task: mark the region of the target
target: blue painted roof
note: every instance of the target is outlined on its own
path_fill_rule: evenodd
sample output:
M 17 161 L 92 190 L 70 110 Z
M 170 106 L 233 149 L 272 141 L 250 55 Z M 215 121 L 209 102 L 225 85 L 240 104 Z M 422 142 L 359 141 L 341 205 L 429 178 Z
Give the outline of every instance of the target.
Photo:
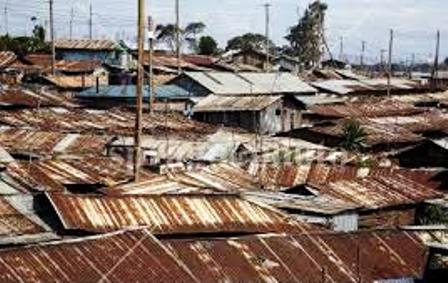
M 136 85 L 112 85 L 110 86 L 100 86 L 98 92 L 96 86 L 79 93 L 75 96 L 78 98 L 109 98 L 124 99 L 128 98 L 131 99 L 136 97 Z M 156 98 L 167 98 L 171 99 L 178 98 L 187 98 L 191 97 L 190 93 L 184 89 L 178 86 L 174 85 L 162 85 L 155 88 Z M 150 88 L 146 85 L 144 88 L 144 98 L 149 97 L 150 92 Z

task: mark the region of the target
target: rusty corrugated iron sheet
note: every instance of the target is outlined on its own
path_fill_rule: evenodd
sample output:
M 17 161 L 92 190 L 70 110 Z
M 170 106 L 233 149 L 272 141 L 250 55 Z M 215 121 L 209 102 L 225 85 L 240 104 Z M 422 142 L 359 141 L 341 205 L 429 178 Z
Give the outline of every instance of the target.
M 35 234 L 40 233 L 45 231 L 43 228 L 13 207 L 6 197 L 0 197 L 0 237 L 5 236 L 31 234 Z
M 97 232 L 114 231 L 132 227 L 149 227 L 154 234 L 161 235 L 219 233 L 253 233 L 276 232 L 305 233 L 320 230 L 311 225 L 286 219 L 286 216 L 272 209 L 259 206 L 234 195 L 169 195 L 147 196 L 80 196 L 55 193 L 48 193 L 47 195 L 58 215 L 65 229 Z
M 372 282 L 379 280 L 405 278 L 422 279 L 429 253 L 416 233 L 408 232 L 369 232 L 354 234 L 295 236 L 263 235 L 226 239 L 188 240 L 165 240 L 159 241 L 146 230 L 124 232 L 50 244 L 0 251 L 0 281 L 5 282 L 50 282 L 54 281 L 67 282 L 97 282 L 101 281 L 118 282 L 290 282 Z
M 414 106 L 405 102 L 389 99 L 376 99 L 360 102 L 347 102 L 343 104 L 331 105 L 322 105 L 311 107 L 310 110 L 311 114 L 317 115 L 330 118 L 348 118 L 371 117 L 375 117 L 404 116 L 408 116 L 422 113 L 426 110 Z
M 366 134 L 366 137 L 364 143 L 366 147 L 371 147 L 380 145 L 409 144 L 416 144 L 423 141 L 424 138 L 406 129 L 406 128 L 391 124 L 382 124 L 366 120 L 360 120 L 360 124 Z M 344 127 L 347 120 L 340 120 L 331 124 L 315 126 L 307 130 L 310 132 L 315 133 L 340 139 L 342 139 L 344 134 Z
M 35 90 L 29 89 L 19 86 L 4 86 L 0 91 L 0 106 L 9 107 L 31 107 L 35 108 L 42 107 L 62 107 L 73 108 L 78 106 L 72 99 L 68 97 L 63 94 L 57 93 L 52 92 L 45 89 Z
M 367 232 L 354 234 L 325 234 L 302 236 L 254 236 L 230 239 L 204 240 L 167 240 L 163 242 L 189 269 L 202 282 L 316 282 L 374 282 L 378 280 L 409 278 L 419 279 L 423 277 L 428 256 L 428 252 L 416 233 L 400 232 Z
M 102 62 L 97 60 L 57 60 L 55 63 L 55 70 L 68 73 L 92 73 L 96 70 L 102 66 Z M 43 54 L 28 54 L 24 59 L 24 61 L 42 69 L 46 73 L 51 72 L 51 55 Z
M 81 50 L 102 51 L 113 51 L 117 49 L 118 43 L 112 40 L 106 39 L 59 39 L 55 41 L 56 49 L 69 50 Z
M 371 210 L 404 205 L 414 205 L 422 203 L 427 200 L 440 198 L 443 194 L 401 175 L 395 175 L 393 176 L 379 176 L 353 180 L 346 180 L 338 181 L 315 187 L 321 194 L 325 194 L 338 199 L 361 206 L 365 209 Z
M 0 251 L 0 282 L 100 282 L 104 281 L 111 282 L 172 282 L 176 281 L 189 282 L 195 282 L 195 278 L 191 274 L 162 244 L 146 231 L 136 231 L 132 232 L 103 236 L 44 245 L 38 245 L 22 248 Z
M 0 146 L 6 149 L 13 154 L 19 154 L 41 156 L 49 156 L 66 154 L 69 155 L 78 155 L 95 154 L 100 155 L 104 153 L 107 145 L 112 138 L 105 136 L 71 134 L 67 134 L 55 132 L 39 132 L 30 130 L 9 128 L 0 130 Z
M 15 52 L 5 51 L 0 51 L 0 69 L 5 68 L 6 68 L 11 64 L 17 59 L 17 56 L 13 53 Z
M 133 178 L 130 165 L 120 159 L 105 158 L 85 157 L 87 158 L 75 159 L 53 160 L 38 160 L 30 162 L 14 162 L 7 165 L 6 171 L 8 175 L 21 184 L 29 188 L 30 191 L 63 191 L 66 185 L 83 185 L 116 186 L 123 183 L 128 182 Z M 145 171 L 142 177 L 146 176 Z
M 398 116 L 374 118 L 368 120 L 374 123 L 384 125 L 396 125 L 403 128 L 415 133 L 420 133 L 435 132 L 439 131 L 448 133 L 448 114 L 438 111 L 432 111 L 417 115 L 409 116 L 400 115 Z
M 275 103 L 284 98 L 281 96 L 268 96 L 270 95 L 262 96 L 231 96 L 209 95 L 203 99 L 194 107 L 194 111 L 199 113 L 203 112 L 207 112 L 246 111 L 260 111 Z
M 48 75 L 44 77 L 47 81 L 59 88 L 64 89 L 83 89 L 92 87 L 96 85 L 98 78 L 99 86 L 109 85 L 108 75 L 103 75 L 98 77 L 94 75 L 64 75 L 58 74 L 56 75 Z
M 30 109 L 4 112 L 0 112 L 0 123 L 18 128 L 25 127 L 34 128 L 43 131 L 63 131 L 83 133 L 106 133 L 112 135 L 124 135 L 129 136 L 133 135 L 135 126 L 135 113 L 131 111 L 127 111 L 118 109 L 108 110 L 69 109 L 61 108 L 48 108 L 50 109 L 31 110 Z M 197 139 L 202 136 L 216 132 L 217 127 L 212 125 L 202 123 L 190 120 L 180 115 L 170 113 L 166 115 L 158 114 L 153 115 L 145 113 L 143 116 L 143 134 L 154 135 L 165 135 L 181 137 L 192 139 Z

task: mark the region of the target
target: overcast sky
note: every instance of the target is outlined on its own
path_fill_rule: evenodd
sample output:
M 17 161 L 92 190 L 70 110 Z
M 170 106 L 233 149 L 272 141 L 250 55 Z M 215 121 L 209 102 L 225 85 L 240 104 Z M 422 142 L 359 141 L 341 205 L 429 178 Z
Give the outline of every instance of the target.
M 344 54 L 352 60 L 358 60 L 362 40 L 367 41 L 367 53 L 370 60 L 378 60 L 381 48 L 386 50 L 390 27 L 395 30 L 396 37 L 394 51 L 396 60 L 410 59 L 413 52 L 418 60 L 428 60 L 435 52 L 435 29 L 440 29 L 442 34 L 442 44 L 441 49 L 442 57 L 448 56 L 448 1 L 444 0 L 328 0 L 329 9 L 325 26 L 328 41 L 335 56 L 340 54 L 340 37 L 344 37 Z M 206 33 L 215 37 L 223 47 L 229 38 L 248 32 L 264 33 L 264 9 L 262 5 L 267 2 L 271 3 L 271 34 L 276 44 L 285 44 L 284 37 L 289 27 L 297 22 L 298 17 L 311 1 L 305 0 L 181 0 L 181 20 L 183 24 L 194 21 L 203 21 L 207 26 Z M 74 37 L 85 37 L 88 33 L 89 2 L 93 4 L 94 18 L 94 36 L 114 38 L 118 36 L 130 39 L 135 39 L 135 21 L 137 0 L 54 0 L 57 37 L 64 37 L 69 35 L 70 9 L 74 7 Z M 8 2 L 8 24 L 10 33 L 19 34 L 30 33 L 32 28 L 31 16 L 37 16 L 43 25 L 47 20 L 48 0 L 0 0 L 2 11 Z M 158 23 L 174 22 L 174 0 L 147 0 L 149 10 Z M 0 31 L 5 32 L 5 15 L 3 11 L 0 15 Z

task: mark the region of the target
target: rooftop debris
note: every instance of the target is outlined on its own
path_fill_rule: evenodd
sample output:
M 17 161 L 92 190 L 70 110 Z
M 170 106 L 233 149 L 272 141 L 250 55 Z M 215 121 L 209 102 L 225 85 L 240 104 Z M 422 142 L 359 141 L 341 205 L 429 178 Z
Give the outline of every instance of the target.
M 40 157 L 58 155 L 76 155 L 95 154 L 100 155 L 104 153 L 107 145 L 111 138 L 106 136 L 85 135 L 75 134 L 66 134 L 54 132 L 38 132 L 30 130 L 9 128 L 10 129 L 0 129 L 0 146 L 6 149 L 9 153 L 14 154 L 28 155 Z
M 383 99 L 375 99 L 359 102 L 349 102 L 339 105 L 332 105 L 314 106 L 309 109 L 310 113 L 321 116 L 331 118 L 349 118 L 372 117 L 376 117 L 405 116 L 409 116 L 425 112 L 425 110 L 404 102 L 400 102 L 395 100 Z
M 133 179 L 130 165 L 119 159 L 88 157 L 78 159 L 50 160 L 39 160 L 28 162 L 17 161 L 7 165 L 7 174 L 17 182 L 29 188 L 30 191 L 64 191 L 66 185 L 72 185 L 87 186 L 91 185 L 102 186 L 116 186 L 123 183 L 128 182 Z
M 129 196 L 80 196 L 52 193 L 47 194 L 65 229 L 75 231 L 102 232 L 119 230 L 132 227 L 148 227 L 155 235 L 201 234 L 208 233 L 259 233 L 270 232 L 307 233 L 317 229 L 311 225 L 287 220 L 285 215 L 270 209 L 262 207 L 242 199 L 235 195 L 187 195 Z
M 63 94 L 53 92 L 43 88 L 39 90 L 35 90 L 26 88 L 19 86 L 3 86 L 0 90 L 0 107 L 30 107 L 34 108 L 45 107 L 63 107 L 72 108 L 77 107 L 77 104 L 71 99 Z
M 104 39 L 57 39 L 55 42 L 56 49 L 70 50 L 81 50 L 102 51 L 115 51 L 118 47 L 118 43 L 112 40 Z
M 133 112 L 119 109 L 105 110 L 99 110 L 79 109 L 71 110 L 63 108 L 50 108 L 48 109 L 32 110 L 6 111 L 0 112 L 0 123 L 14 127 L 21 128 L 33 128 L 42 131 L 58 131 L 82 133 L 97 133 L 113 135 L 121 135 L 130 136 L 134 134 L 135 120 L 135 115 Z M 143 116 L 143 134 L 178 136 L 181 137 L 194 139 L 206 134 L 211 134 L 215 132 L 217 127 L 187 119 L 183 116 L 171 113 L 167 115 L 155 114 L 153 115 L 145 113 Z

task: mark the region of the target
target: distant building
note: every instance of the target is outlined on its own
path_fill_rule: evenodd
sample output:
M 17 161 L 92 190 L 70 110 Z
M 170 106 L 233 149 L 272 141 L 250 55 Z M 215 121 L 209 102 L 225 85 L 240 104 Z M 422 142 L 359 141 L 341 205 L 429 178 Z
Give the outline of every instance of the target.
M 104 63 L 107 63 L 115 65 L 124 65 L 127 60 L 125 60 L 126 54 L 126 47 L 112 40 L 102 39 L 60 39 L 55 41 L 56 53 L 57 59 L 68 60 L 98 60 Z
M 199 102 L 194 108 L 194 112 L 193 117 L 197 120 L 214 124 L 220 124 L 231 127 L 239 127 L 252 132 L 256 132 L 262 134 L 273 134 L 292 130 L 300 126 L 301 122 L 301 112 L 305 107 L 302 103 L 291 96 L 226 96 L 210 95 Z

